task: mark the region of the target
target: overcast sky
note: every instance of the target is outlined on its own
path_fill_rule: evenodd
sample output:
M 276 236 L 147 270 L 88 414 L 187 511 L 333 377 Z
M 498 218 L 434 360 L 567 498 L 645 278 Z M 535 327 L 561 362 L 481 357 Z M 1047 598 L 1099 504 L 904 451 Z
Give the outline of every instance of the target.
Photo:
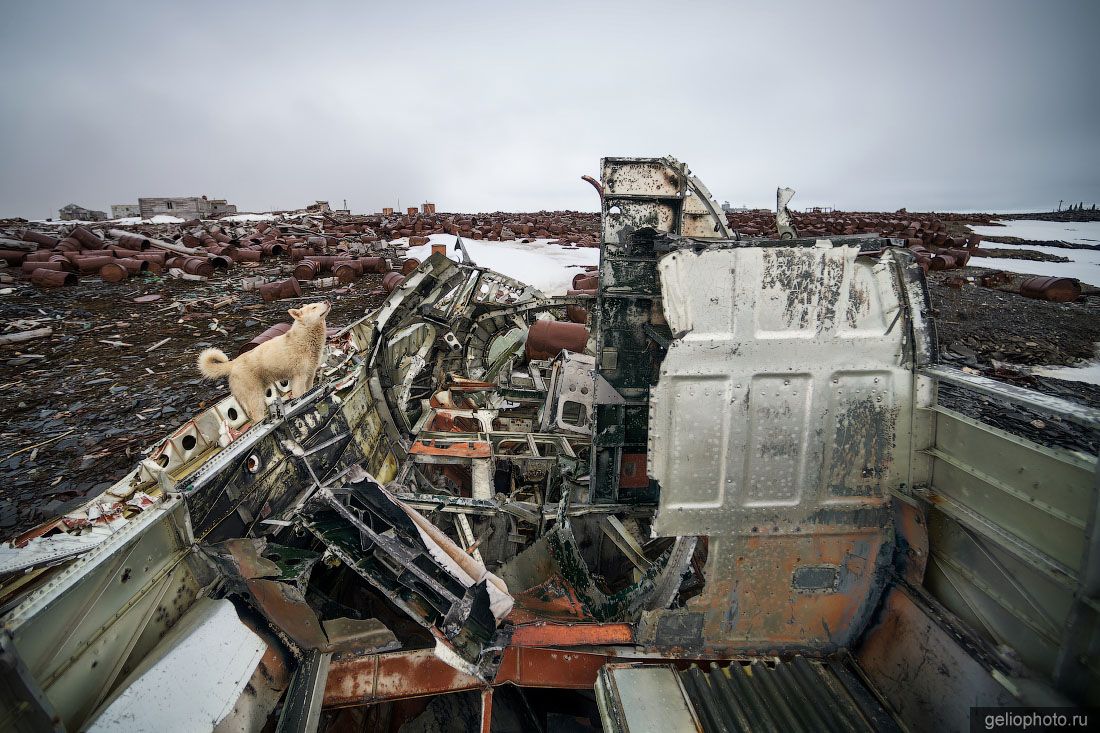
M 797 189 L 792 208 L 821 204 L 850 209 L 1028 210 L 1053 208 L 1060 199 L 1100 202 L 1100 2 L 990 0 L 878 2 L 514 2 L 373 3 L 369 2 L 9 2 L 0 11 L 0 214 L 44 218 L 69 201 L 98 209 L 148 196 L 207 195 L 228 198 L 244 211 L 299 207 L 320 198 L 364 212 L 429 200 L 445 211 L 598 209 L 594 192 L 578 176 L 597 173 L 601 155 L 672 156 L 687 162 L 720 201 L 772 207 L 777 184 Z

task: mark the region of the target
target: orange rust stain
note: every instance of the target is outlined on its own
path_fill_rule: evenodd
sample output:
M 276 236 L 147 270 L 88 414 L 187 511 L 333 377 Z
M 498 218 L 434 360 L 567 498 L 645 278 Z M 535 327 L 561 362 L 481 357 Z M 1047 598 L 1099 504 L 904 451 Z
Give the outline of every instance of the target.
M 634 644 L 634 631 L 632 625 L 625 623 L 592 624 L 594 623 L 566 624 L 540 622 L 516 627 L 511 640 L 512 645 L 519 647 L 552 646 L 559 647 L 564 646 Z
M 432 439 L 422 439 L 414 442 L 409 452 L 416 455 L 424 455 L 463 458 L 491 458 L 491 445 L 485 441 L 444 441 Z
M 448 666 L 429 649 L 366 656 L 357 658 L 332 660 L 327 678 L 324 705 L 328 707 L 365 704 L 381 700 L 415 697 L 476 688 L 483 685 L 482 681 Z
M 583 605 L 573 588 L 560 574 L 555 573 L 543 583 L 518 593 L 514 593 L 515 605 L 508 619 L 517 625 L 542 621 L 594 621 L 593 617 L 584 610 Z

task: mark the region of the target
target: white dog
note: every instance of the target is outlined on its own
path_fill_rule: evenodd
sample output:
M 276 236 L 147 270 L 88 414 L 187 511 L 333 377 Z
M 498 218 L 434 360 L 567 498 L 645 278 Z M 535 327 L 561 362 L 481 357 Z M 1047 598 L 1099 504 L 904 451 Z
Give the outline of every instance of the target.
M 314 384 L 316 373 L 320 366 L 326 337 L 326 317 L 332 306 L 328 301 L 310 304 L 288 311 L 294 321 L 289 331 L 258 346 L 233 360 L 229 360 L 225 353 L 215 348 L 205 349 L 198 357 L 198 368 L 205 377 L 213 379 L 227 376 L 231 393 L 253 423 L 262 421 L 267 413 L 265 394 L 268 386 L 289 379 L 294 397 L 302 397 Z

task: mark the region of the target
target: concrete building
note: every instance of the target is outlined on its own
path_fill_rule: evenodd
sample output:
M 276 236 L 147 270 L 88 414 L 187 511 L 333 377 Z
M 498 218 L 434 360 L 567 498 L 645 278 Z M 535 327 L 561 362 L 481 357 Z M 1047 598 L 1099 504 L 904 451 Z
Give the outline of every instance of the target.
M 105 221 L 108 217 L 106 212 L 87 209 L 72 203 L 62 207 L 59 211 L 59 218 L 63 221 Z
M 111 218 L 116 219 L 140 216 L 140 207 L 136 204 L 120 204 L 118 205 L 111 205 Z
M 227 203 L 225 199 L 209 199 L 205 196 L 199 197 L 144 197 L 138 199 L 139 213 L 142 218 L 150 218 L 157 215 L 167 215 L 179 217 L 184 219 L 205 218 L 212 218 L 223 215 L 237 213 L 237 207 Z

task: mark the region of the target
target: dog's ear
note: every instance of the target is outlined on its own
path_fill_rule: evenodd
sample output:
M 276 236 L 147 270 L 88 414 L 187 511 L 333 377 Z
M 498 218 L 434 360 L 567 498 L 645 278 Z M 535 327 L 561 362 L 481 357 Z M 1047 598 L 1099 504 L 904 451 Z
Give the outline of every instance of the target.
M 293 319 L 297 320 L 301 320 L 302 314 L 301 309 L 295 308 L 289 310 L 288 313 Z

